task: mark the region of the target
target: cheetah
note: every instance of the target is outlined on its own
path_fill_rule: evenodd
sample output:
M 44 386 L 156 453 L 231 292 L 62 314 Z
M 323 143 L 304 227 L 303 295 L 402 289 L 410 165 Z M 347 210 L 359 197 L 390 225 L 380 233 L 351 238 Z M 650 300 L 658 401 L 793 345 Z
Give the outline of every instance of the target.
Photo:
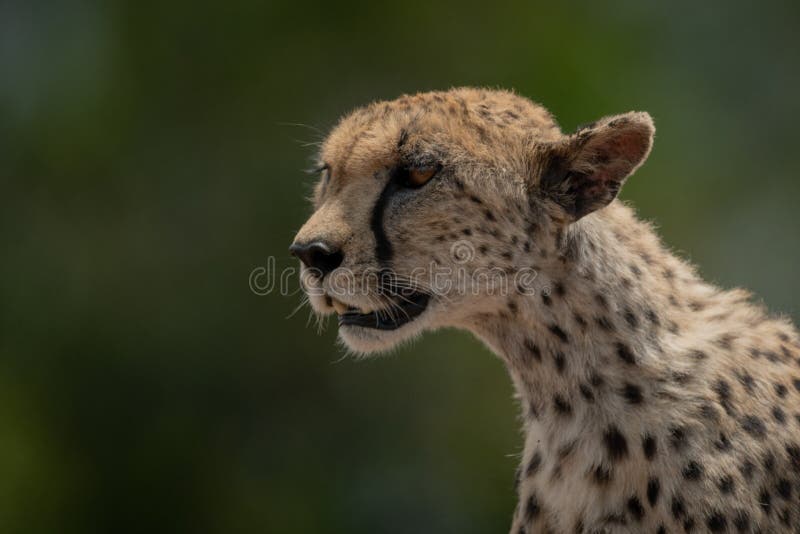
M 289 251 L 301 260 L 301 284 L 317 314 L 337 314 L 339 340 L 356 355 L 384 352 L 429 330 L 450 326 L 470 331 L 506 364 L 520 406 L 524 443 L 516 478 L 517 502 L 510 533 L 800 532 L 800 346 L 797 332 L 788 320 L 769 315 L 745 290 L 722 290 L 702 280 L 693 266 L 667 250 L 652 228 L 616 197 L 625 180 L 643 164 L 651 151 L 655 129 L 649 113 L 633 112 L 602 118 L 565 135 L 547 109 L 510 91 L 459 88 L 373 103 L 342 118 L 321 146 L 312 215 L 298 232 Z M 507 283 L 476 284 L 487 272 Z

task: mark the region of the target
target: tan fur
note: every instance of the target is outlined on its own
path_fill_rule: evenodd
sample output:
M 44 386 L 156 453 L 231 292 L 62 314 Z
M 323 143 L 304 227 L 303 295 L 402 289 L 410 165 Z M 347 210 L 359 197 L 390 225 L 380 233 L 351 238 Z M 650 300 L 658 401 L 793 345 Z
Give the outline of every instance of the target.
M 330 169 L 314 191 L 315 212 L 297 235 L 296 242 L 324 239 L 344 251 L 342 269 L 357 274 L 377 267 L 371 219 L 376 202 L 395 165 L 440 163 L 443 171 L 421 189 L 400 192 L 386 206 L 382 224 L 394 251 L 390 268 L 403 278 L 441 268 L 466 268 L 471 275 L 490 267 L 512 275 L 522 267 L 536 269 L 536 293 L 453 292 L 435 297 L 421 317 L 395 331 L 342 328 L 340 337 L 356 353 L 382 352 L 427 330 L 448 326 L 468 329 L 481 339 L 507 364 L 523 412 L 525 442 L 518 479 L 519 502 L 510 532 L 800 532 L 800 357 L 797 332 L 788 321 L 770 317 L 741 290 L 723 291 L 701 280 L 692 267 L 665 249 L 649 225 L 636 219 L 631 209 L 613 198 L 621 182 L 647 158 L 654 130 L 648 114 L 632 113 L 606 119 L 566 137 L 545 109 L 509 92 L 459 88 L 375 103 L 344 118 L 324 143 L 319 160 Z M 332 313 L 331 297 L 366 311 L 390 306 L 372 281 L 362 281 L 358 293 L 341 293 L 337 271 L 323 278 L 304 272 L 303 281 L 317 313 Z M 467 242 L 474 255 L 465 262 L 452 254 L 454 244 Z M 591 202 L 572 203 L 577 187 Z M 567 171 L 553 174 L 559 161 Z

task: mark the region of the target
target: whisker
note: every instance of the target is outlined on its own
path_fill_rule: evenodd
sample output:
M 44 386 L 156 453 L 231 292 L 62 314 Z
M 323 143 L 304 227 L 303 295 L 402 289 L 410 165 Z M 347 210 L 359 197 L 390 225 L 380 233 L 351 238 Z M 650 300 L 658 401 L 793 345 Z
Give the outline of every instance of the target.
M 300 127 L 312 130 L 313 131 L 324 137 L 327 134 L 319 128 L 312 125 L 302 123 L 284 122 L 276 122 L 275 124 L 279 126 L 283 126 Z
M 309 303 L 308 295 L 304 295 L 301 299 L 301 301 L 294 309 L 285 319 L 289 319 L 292 317 L 301 309 L 307 304 Z

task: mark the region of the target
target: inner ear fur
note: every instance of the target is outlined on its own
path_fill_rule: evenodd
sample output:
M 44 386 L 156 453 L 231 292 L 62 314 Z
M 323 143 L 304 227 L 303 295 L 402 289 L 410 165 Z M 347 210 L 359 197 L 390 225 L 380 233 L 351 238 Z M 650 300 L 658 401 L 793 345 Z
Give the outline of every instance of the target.
M 539 185 L 541 192 L 560 206 L 572 220 L 577 220 L 586 215 L 609 204 L 617 195 L 625 180 L 643 164 L 651 150 L 655 130 L 651 116 L 644 112 L 630 112 L 625 114 L 606 117 L 596 122 L 581 128 L 577 132 L 562 140 L 543 147 L 543 162 Z

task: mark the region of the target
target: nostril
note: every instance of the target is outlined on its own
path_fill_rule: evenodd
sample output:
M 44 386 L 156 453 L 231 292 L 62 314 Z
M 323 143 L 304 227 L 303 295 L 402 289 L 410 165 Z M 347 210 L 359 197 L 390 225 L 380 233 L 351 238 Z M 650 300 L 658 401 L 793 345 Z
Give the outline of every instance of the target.
M 343 255 L 338 251 L 332 251 L 321 249 L 314 249 L 311 254 L 311 264 L 320 270 L 324 273 L 328 273 L 340 266 L 343 260 Z
M 339 267 L 343 261 L 343 255 L 339 249 L 323 241 L 315 241 L 307 244 L 299 243 L 295 243 L 291 245 L 289 249 L 290 253 L 299 258 L 307 267 L 317 269 L 324 275 Z

